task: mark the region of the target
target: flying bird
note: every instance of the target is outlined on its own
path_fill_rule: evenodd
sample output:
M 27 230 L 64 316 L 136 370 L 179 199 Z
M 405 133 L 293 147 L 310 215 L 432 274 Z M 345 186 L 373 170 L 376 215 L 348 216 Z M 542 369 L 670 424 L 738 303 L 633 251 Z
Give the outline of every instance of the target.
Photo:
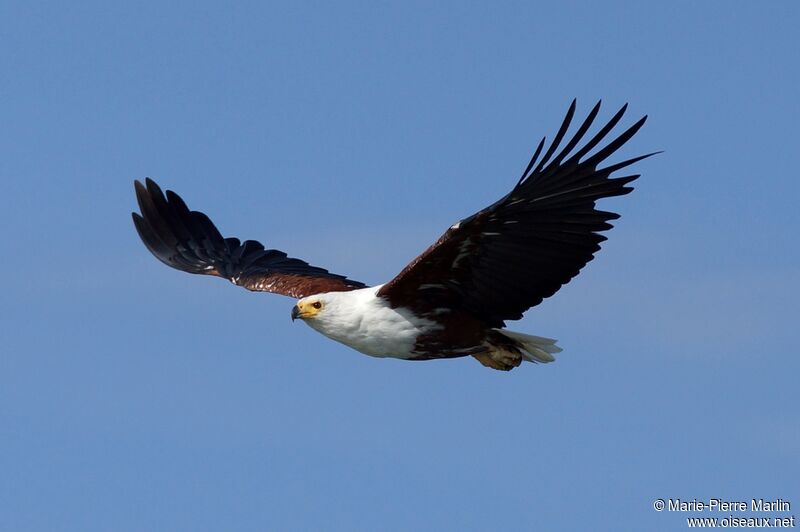
M 514 188 L 498 201 L 449 227 L 441 237 L 388 282 L 371 287 L 250 240 L 224 238 L 205 213 L 190 210 L 178 194 L 168 190 L 165 195 L 152 179 L 134 183 L 141 214 L 131 213 L 140 238 L 154 256 L 170 267 L 190 273 L 217 276 L 252 291 L 271 292 L 299 299 L 291 310 L 292 321 L 299 318 L 315 330 L 362 353 L 376 357 L 423 360 L 472 356 L 485 366 L 499 370 L 512 370 L 524 361 L 544 363 L 554 361 L 554 354 L 561 351 L 555 340 L 507 330 L 505 321 L 520 319 L 525 311 L 556 293 L 593 258 L 617 214 L 596 209 L 596 200 L 629 193 L 638 174 L 612 177 L 614 173 L 654 154 L 646 154 L 600 168 L 601 164 L 629 140 L 645 124 L 646 115 L 610 141 L 608 136 L 626 112 L 627 103 L 587 141 L 581 143 L 601 109 L 598 101 L 567 143 L 560 148 L 575 114 L 576 104 L 574 100 L 547 151 L 543 137 Z

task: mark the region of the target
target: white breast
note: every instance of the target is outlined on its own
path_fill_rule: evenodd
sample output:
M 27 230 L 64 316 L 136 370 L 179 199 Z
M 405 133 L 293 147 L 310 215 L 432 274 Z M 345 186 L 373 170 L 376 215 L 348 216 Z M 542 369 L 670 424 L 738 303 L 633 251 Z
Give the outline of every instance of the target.
M 370 356 L 380 357 L 409 358 L 414 356 L 413 351 L 416 340 L 419 335 L 441 327 L 438 323 L 416 316 L 408 310 L 402 308 L 392 309 L 386 301 L 375 296 L 382 285 L 353 291 L 329 293 L 319 296 L 324 304 L 322 311 L 313 318 L 305 321 L 309 326 L 328 337 Z

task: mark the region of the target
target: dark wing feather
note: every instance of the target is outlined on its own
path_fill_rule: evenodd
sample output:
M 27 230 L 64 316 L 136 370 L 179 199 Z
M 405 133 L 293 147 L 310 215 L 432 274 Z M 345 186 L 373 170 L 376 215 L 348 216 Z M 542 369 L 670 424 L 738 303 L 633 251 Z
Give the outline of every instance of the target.
M 571 155 L 591 126 L 600 109 L 599 101 L 562 150 L 557 152 L 574 116 L 576 104 L 574 100 L 553 141 L 537 165 L 537 160 L 544 146 L 544 138 L 514 189 L 499 201 L 452 226 L 432 246 L 413 261 L 377 293 L 395 307 L 404 306 L 424 315 L 435 315 L 445 308 L 467 311 L 493 327 L 502 327 L 505 320 L 520 319 L 524 311 L 550 296 L 575 276 L 591 260 L 605 237 L 597 233 L 611 229 L 609 221 L 618 218 L 617 214 L 597 210 L 594 205 L 597 199 L 627 194 L 633 189 L 627 185 L 639 175 L 611 178 L 611 174 L 653 154 L 637 157 L 603 168 L 597 167 L 631 138 L 645 122 L 646 116 L 586 159 L 587 154 L 606 138 L 622 117 L 627 106 L 622 107 L 598 133 Z
M 134 224 L 144 244 L 156 258 L 171 267 L 190 273 L 211 275 L 226 278 L 235 284 L 254 291 L 264 291 L 300 298 L 317 293 L 352 290 L 365 287 L 363 283 L 330 273 L 325 269 L 313 266 L 299 259 L 289 257 L 282 251 L 267 249 L 259 242 L 252 240 L 241 242 L 236 238 L 224 238 L 206 215 L 196 211 L 190 211 L 182 199 L 172 191 L 167 191 L 166 197 L 157 184 L 148 178 L 145 185 L 136 180 L 135 189 L 141 214 L 132 213 Z

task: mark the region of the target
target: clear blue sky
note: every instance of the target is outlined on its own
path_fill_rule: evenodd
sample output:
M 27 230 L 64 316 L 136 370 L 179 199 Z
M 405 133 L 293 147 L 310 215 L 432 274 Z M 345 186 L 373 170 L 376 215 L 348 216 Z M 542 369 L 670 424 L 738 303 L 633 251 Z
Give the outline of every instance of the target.
M 156 2 L 0 3 L 0 200 L 3 294 L 0 304 L 0 531 L 529 530 L 683 530 L 683 516 L 651 509 L 654 498 L 788 498 L 800 515 L 800 445 L 798 329 L 800 286 L 798 153 L 800 8 L 796 2 L 542 3 L 522 2 L 268 3 Z M 573 96 L 583 114 L 602 97 L 605 116 L 630 101 L 628 124 L 645 113 L 651 119 L 620 156 L 662 149 L 666 153 L 637 165 L 643 174 L 633 194 L 603 203 L 623 215 L 600 254 L 575 281 L 512 327 L 558 339 L 565 350 L 556 363 L 500 374 L 470 359 L 414 363 L 366 358 L 289 320 L 291 300 L 168 269 L 147 253 L 132 227 L 133 179 L 151 176 L 209 214 L 225 235 L 251 238 L 374 285 L 390 278 L 451 223 L 500 197 L 515 181 L 541 136 L 553 134 Z

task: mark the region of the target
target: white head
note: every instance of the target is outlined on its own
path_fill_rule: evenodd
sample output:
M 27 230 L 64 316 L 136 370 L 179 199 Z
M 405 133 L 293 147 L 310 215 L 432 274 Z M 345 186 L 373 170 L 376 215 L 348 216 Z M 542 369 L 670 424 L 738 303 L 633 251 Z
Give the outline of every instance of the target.
M 305 320 L 311 320 L 316 318 L 321 314 L 327 311 L 327 305 L 329 302 L 326 297 L 327 294 L 316 294 L 299 300 L 292 310 L 291 315 L 293 321 L 298 318 Z
M 327 336 L 341 341 L 357 331 L 375 310 L 370 303 L 375 301 L 374 288 L 343 292 L 332 292 L 312 295 L 299 300 L 292 310 L 292 319 L 301 319 L 309 326 Z
M 292 319 L 300 318 L 308 325 L 322 334 L 364 353 L 374 356 L 393 356 L 404 358 L 409 356 L 422 326 L 428 330 L 436 324 L 424 319 L 415 317 L 408 309 L 392 309 L 389 303 L 382 298 L 375 296 L 380 286 L 342 292 L 332 292 L 312 295 L 298 301 L 292 310 Z

